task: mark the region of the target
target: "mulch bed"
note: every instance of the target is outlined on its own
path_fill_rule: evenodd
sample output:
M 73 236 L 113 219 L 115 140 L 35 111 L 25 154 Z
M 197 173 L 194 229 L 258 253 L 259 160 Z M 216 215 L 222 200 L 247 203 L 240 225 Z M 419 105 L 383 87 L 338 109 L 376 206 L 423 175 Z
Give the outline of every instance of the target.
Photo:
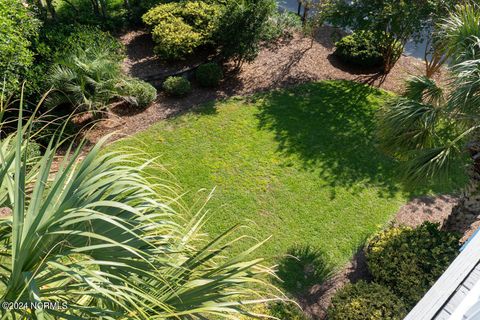
M 193 92 L 184 98 L 170 98 L 160 91 L 156 101 L 144 110 L 135 110 L 121 105 L 110 110 L 104 120 L 96 124 L 95 128 L 88 133 L 87 138 L 93 143 L 108 133 L 115 132 L 114 140 L 126 135 L 131 135 L 142 130 L 159 121 L 186 111 L 197 105 L 216 99 L 222 99 L 237 95 L 246 95 L 291 86 L 299 83 L 332 79 L 346 79 L 368 83 L 395 92 L 401 92 L 405 79 L 412 75 L 418 75 L 424 72 L 423 61 L 403 55 L 390 74 L 382 78 L 368 70 L 357 70 L 345 67 L 333 55 L 335 41 L 339 36 L 339 31 L 331 27 L 325 27 L 319 30 L 314 40 L 297 33 L 289 39 L 262 49 L 256 60 L 248 64 L 244 64 L 238 73 L 228 74 L 216 90 L 200 88 L 193 83 Z M 124 62 L 124 70 L 134 76 L 147 80 L 156 75 L 160 77 L 190 68 L 209 58 L 208 54 L 203 52 L 184 61 L 174 63 L 162 61 L 155 56 L 150 35 L 145 30 L 132 30 L 120 36 L 120 40 L 125 44 L 127 56 Z M 160 83 L 152 82 L 156 87 L 160 88 Z

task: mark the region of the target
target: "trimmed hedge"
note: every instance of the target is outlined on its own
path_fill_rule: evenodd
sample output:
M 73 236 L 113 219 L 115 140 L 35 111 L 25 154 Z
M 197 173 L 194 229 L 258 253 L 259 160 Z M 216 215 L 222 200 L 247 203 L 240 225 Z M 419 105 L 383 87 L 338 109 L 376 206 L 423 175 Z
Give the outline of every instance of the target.
M 369 31 L 357 31 L 349 35 L 344 37 L 335 44 L 336 49 L 334 54 L 344 63 L 357 66 L 369 68 L 380 67 L 383 63 L 383 57 L 381 45 L 381 34 Z
M 383 231 L 371 239 L 366 249 L 367 264 L 375 281 L 388 287 L 401 298 L 405 301 L 408 307 L 413 307 L 422 297 L 446 269 L 458 254 L 459 240 L 460 238 L 458 234 L 439 230 L 438 225 L 426 222 L 414 229 L 407 227 L 395 227 Z
M 186 78 L 179 76 L 171 76 L 167 78 L 163 84 L 163 88 L 168 95 L 173 96 L 179 97 L 187 95 L 191 90 L 191 86 L 190 82 Z
M 374 283 L 368 283 L 361 281 L 356 283 L 347 285 L 341 289 L 336 293 L 328 310 L 328 320 L 399 320 L 403 319 L 407 312 L 405 305 L 401 299 L 399 298 L 387 288 L 381 285 Z
M 205 87 L 216 87 L 219 83 L 223 77 L 223 73 L 222 69 L 218 64 L 213 62 L 209 62 L 201 65 L 196 69 L 195 75 L 196 79 L 200 85 L 200 86 Z
M 217 23 L 220 12 L 220 5 L 208 3 L 201 1 L 183 1 L 161 4 L 150 10 L 142 17 L 144 23 L 152 29 L 152 35 L 155 45 L 154 49 L 155 53 L 166 59 L 181 59 L 192 53 L 199 46 L 204 45 L 210 42 L 213 32 L 217 27 Z

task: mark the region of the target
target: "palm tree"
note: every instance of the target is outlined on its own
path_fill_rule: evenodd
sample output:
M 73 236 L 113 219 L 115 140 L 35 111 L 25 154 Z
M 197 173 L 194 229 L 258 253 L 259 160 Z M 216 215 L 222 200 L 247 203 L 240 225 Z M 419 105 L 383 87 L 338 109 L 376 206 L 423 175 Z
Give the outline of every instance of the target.
M 261 279 L 271 271 L 261 265 L 262 259 L 247 258 L 260 244 L 232 258 L 224 258 L 223 253 L 237 240 L 231 241 L 232 228 L 212 241 L 208 241 L 201 232 L 205 214 L 203 209 L 191 214 L 181 203 L 175 187 L 146 173 L 145 169 L 156 161 L 140 163 L 124 152 L 100 152 L 101 142 L 83 157 L 79 149 L 69 148 L 65 157 L 59 162 L 57 171 L 52 170 L 59 145 L 58 140 L 52 139 L 43 156 L 29 164 L 23 151 L 29 142 L 31 120 L 23 126 L 20 110 L 17 133 L 0 141 L 0 208 L 8 210 L 12 214 L 0 216 L 0 301 L 9 303 L 0 308 L 1 319 L 202 319 L 214 317 L 234 319 L 236 315 L 248 313 L 244 305 L 261 303 L 275 298 L 271 286 Z M 34 303 L 55 302 L 57 308 L 16 308 L 5 310 L 15 302 L 30 306 Z
M 440 23 L 438 36 L 445 45 L 445 53 L 451 59 L 450 79 L 446 85 L 442 87 L 433 80 L 425 77 L 416 77 L 408 81 L 405 94 L 395 99 L 385 107 L 380 116 L 379 135 L 382 147 L 388 152 L 403 160 L 406 165 L 406 177 L 413 182 L 445 176 L 463 160 L 470 162 L 470 182 L 465 191 L 458 212 L 472 212 L 476 215 L 480 214 L 480 162 L 480 8 L 475 2 L 465 4 L 458 5 L 448 18 Z

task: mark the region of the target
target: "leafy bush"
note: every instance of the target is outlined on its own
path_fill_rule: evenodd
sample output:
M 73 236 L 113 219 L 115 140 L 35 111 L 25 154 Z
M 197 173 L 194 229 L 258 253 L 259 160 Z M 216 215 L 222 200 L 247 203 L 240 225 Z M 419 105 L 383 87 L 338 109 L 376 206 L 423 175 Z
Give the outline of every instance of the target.
M 32 65 L 34 61 L 34 53 L 31 48 L 32 46 L 32 41 L 36 39 L 40 25 L 41 24 L 22 2 L 17 0 L 1 0 L 0 3 L 0 88 L 0 95 L 5 94 L 8 96 L 17 93 L 21 82 L 27 78 L 37 76 L 29 73 L 29 69 Z M 2 90 L 5 86 L 5 91 Z
M 275 12 L 276 6 L 274 0 L 246 0 L 242 2 L 229 1 L 224 12 L 220 19 L 219 26 L 215 35 L 215 40 L 221 51 L 221 54 L 224 59 L 233 59 L 236 63 L 238 68 L 244 62 L 252 61 L 257 55 L 260 48 L 260 43 L 268 22 L 269 17 Z
M 146 82 L 138 79 L 128 79 L 122 84 L 122 88 L 121 90 L 124 97 L 130 104 L 143 108 L 151 104 L 156 98 L 157 94 L 157 90 L 153 86 Z
M 163 84 L 163 88 L 168 95 L 180 97 L 181 96 L 187 95 L 191 90 L 191 86 L 189 81 L 185 78 L 180 76 L 172 76 L 167 78 Z
M 40 38 L 40 42 L 36 50 L 43 60 L 54 61 L 58 61 L 71 55 L 76 54 L 78 50 L 91 50 L 108 52 L 112 59 L 122 60 L 124 57 L 124 46 L 114 37 L 109 33 L 104 31 L 94 26 L 55 24 L 46 26 L 42 31 Z
M 196 78 L 199 84 L 204 87 L 216 87 L 219 83 L 223 76 L 222 68 L 216 63 L 210 62 L 211 63 L 206 63 L 198 67 L 195 73 Z
M 89 111 L 96 114 L 107 106 L 112 99 L 121 95 L 118 85 L 123 76 L 121 69 L 120 63 L 111 59 L 109 52 L 100 50 L 88 49 L 79 51 L 62 60 L 62 62 L 53 66 L 48 78 L 48 83 L 57 90 L 52 93 L 48 99 L 48 104 L 52 107 L 63 105 L 69 106 L 76 111 Z
M 459 236 L 455 233 L 440 231 L 437 224 L 426 222 L 415 229 L 407 227 L 397 227 L 388 229 L 381 232 L 370 241 L 366 249 L 366 253 L 368 266 L 376 282 L 380 283 L 388 287 L 406 302 L 408 306 L 413 306 L 428 290 L 458 254 Z
M 324 253 L 309 246 L 300 246 L 289 249 L 286 256 L 279 262 L 277 275 L 282 281 L 280 284 L 285 290 L 293 294 L 301 293 L 307 290 L 313 285 L 322 283 L 331 273 L 331 267 L 327 262 Z
M 51 70 L 53 65 L 57 63 L 61 63 L 73 55 L 77 55 L 79 51 L 102 51 L 107 53 L 111 60 L 116 60 L 121 61 L 124 57 L 124 47 L 120 42 L 107 32 L 105 32 L 94 26 L 72 25 L 61 24 L 47 24 L 41 31 L 38 44 L 35 49 L 36 58 L 35 65 L 29 71 L 32 75 L 27 85 L 33 89 L 30 90 L 38 96 L 30 99 L 34 100 L 38 99 L 44 92 L 50 88 L 50 84 L 46 77 Z
M 328 318 L 332 320 L 402 320 L 406 314 L 406 309 L 404 304 L 400 298 L 399 298 L 387 288 L 381 285 L 374 283 L 367 283 L 362 280 L 354 284 L 348 284 L 337 292 L 333 298 L 330 306 L 328 310 Z
M 378 34 L 370 31 L 357 31 L 343 38 L 335 44 L 336 46 L 335 54 L 339 59 L 345 63 L 369 68 L 372 67 L 380 67 L 383 63 L 383 56 Z
M 144 23 L 152 29 L 152 36 L 155 43 L 155 53 L 166 59 L 180 59 L 190 54 L 197 48 L 210 42 L 213 32 L 217 26 L 217 20 L 220 13 L 220 6 L 216 4 L 212 4 L 201 1 L 183 1 L 181 2 L 173 2 L 159 5 L 148 11 L 143 17 Z
M 265 28 L 262 34 L 262 41 L 274 41 L 280 38 L 291 38 L 294 32 L 302 30 L 302 22 L 300 17 L 296 14 L 287 10 L 282 12 L 275 12 L 271 15 L 267 21 Z

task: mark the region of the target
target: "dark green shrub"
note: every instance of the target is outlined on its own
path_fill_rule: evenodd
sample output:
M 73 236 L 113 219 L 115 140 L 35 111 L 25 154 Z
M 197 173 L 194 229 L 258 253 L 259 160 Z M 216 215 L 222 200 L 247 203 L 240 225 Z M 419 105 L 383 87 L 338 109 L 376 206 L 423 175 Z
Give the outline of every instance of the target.
M 289 249 L 286 256 L 279 261 L 277 275 L 282 281 L 278 284 L 281 286 L 288 292 L 294 294 L 302 293 L 309 289 L 313 285 L 322 283 L 331 273 L 331 267 L 328 263 L 324 253 L 316 249 L 309 246 L 300 246 Z
M 161 4 L 153 8 L 143 15 L 143 22 L 152 29 L 152 36 L 155 43 L 155 53 L 166 59 L 180 59 L 192 53 L 198 47 L 211 42 L 212 35 L 217 26 L 217 20 L 220 13 L 220 6 L 216 4 L 212 4 L 201 1 L 181 1 Z
M 368 68 L 382 66 L 383 62 L 383 57 L 381 43 L 381 35 L 370 31 L 357 31 L 349 35 L 344 37 L 334 45 L 336 45 L 335 55 L 344 63 Z
M 211 62 L 199 66 L 195 73 L 196 79 L 202 87 L 216 87 L 219 83 L 223 76 L 222 68 L 216 63 Z
M 168 95 L 180 97 L 180 96 L 184 96 L 188 94 L 191 90 L 191 86 L 189 81 L 186 78 L 178 76 L 172 76 L 167 78 L 163 84 L 163 88 Z
M 19 93 L 21 87 L 20 83 L 25 80 L 29 80 L 29 76 L 34 76 L 27 71 L 32 67 L 34 60 L 34 53 L 32 50 L 32 42 L 37 38 L 40 22 L 36 19 L 34 14 L 19 0 L 0 0 L 0 96 L 4 94 L 8 97 Z
M 112 59 L 122 60 L 124 56 L 124 46 L 114 37 L 109 33 L 101 30 L 97 27 L 93 26 L 77 25 L 54 24 L 46 26 L 42 31 L 40 38 L 40 42 L 37 48 L 37 52 L 43 60 L 56 62 L 73 54 L 76 54 L 78 50 L 84 50 L 103 51 L 108 53 Z
M 406 307 L 402 300 L 393 293 L 387 288 L 381 285 L 374 283 L 367 283 L 362 280 L 354 284 L 348 284 L 337 292 L 333 298 L 330 306 L 328 310 L 328 320 L 402 320 L 406 314 Z
M 157 94 L 157 90 L 153 86 L 146 82 L 138 79 L 126 79 L 122 85 L 122 94 L 128 102 L 134 106 L 137 106 L 141 108 L 147 107 L 149 105 L 156 99 Z
M 249 62 L 254 60 L 258 54 L 263 35 L 268 25 L 268 19 L 272 16 L 276 9 L 276 5 L 274 1 L 270 0 L 247 0 L 242 2 L 232 1 L 228 2 L 225 10 L 219 21 L 219 26 L 215 35 L 215 40 L 220 49 L 223 59 L 231 59 L 236 63 L 238 68 L 245 61 Z
M 380 283 L 388 287 L 406 302 L 407 306 L 412 307 L 428 290 L 458 254 L 459 240 L 459 235 L 450 232 L 440 231 L 437 224 L 426 222 L 417 228 L 401 227 L 391 228 L 381 232 L 370 240 L 366 249 L 366 253 L 368 266 L 376 282 Z

